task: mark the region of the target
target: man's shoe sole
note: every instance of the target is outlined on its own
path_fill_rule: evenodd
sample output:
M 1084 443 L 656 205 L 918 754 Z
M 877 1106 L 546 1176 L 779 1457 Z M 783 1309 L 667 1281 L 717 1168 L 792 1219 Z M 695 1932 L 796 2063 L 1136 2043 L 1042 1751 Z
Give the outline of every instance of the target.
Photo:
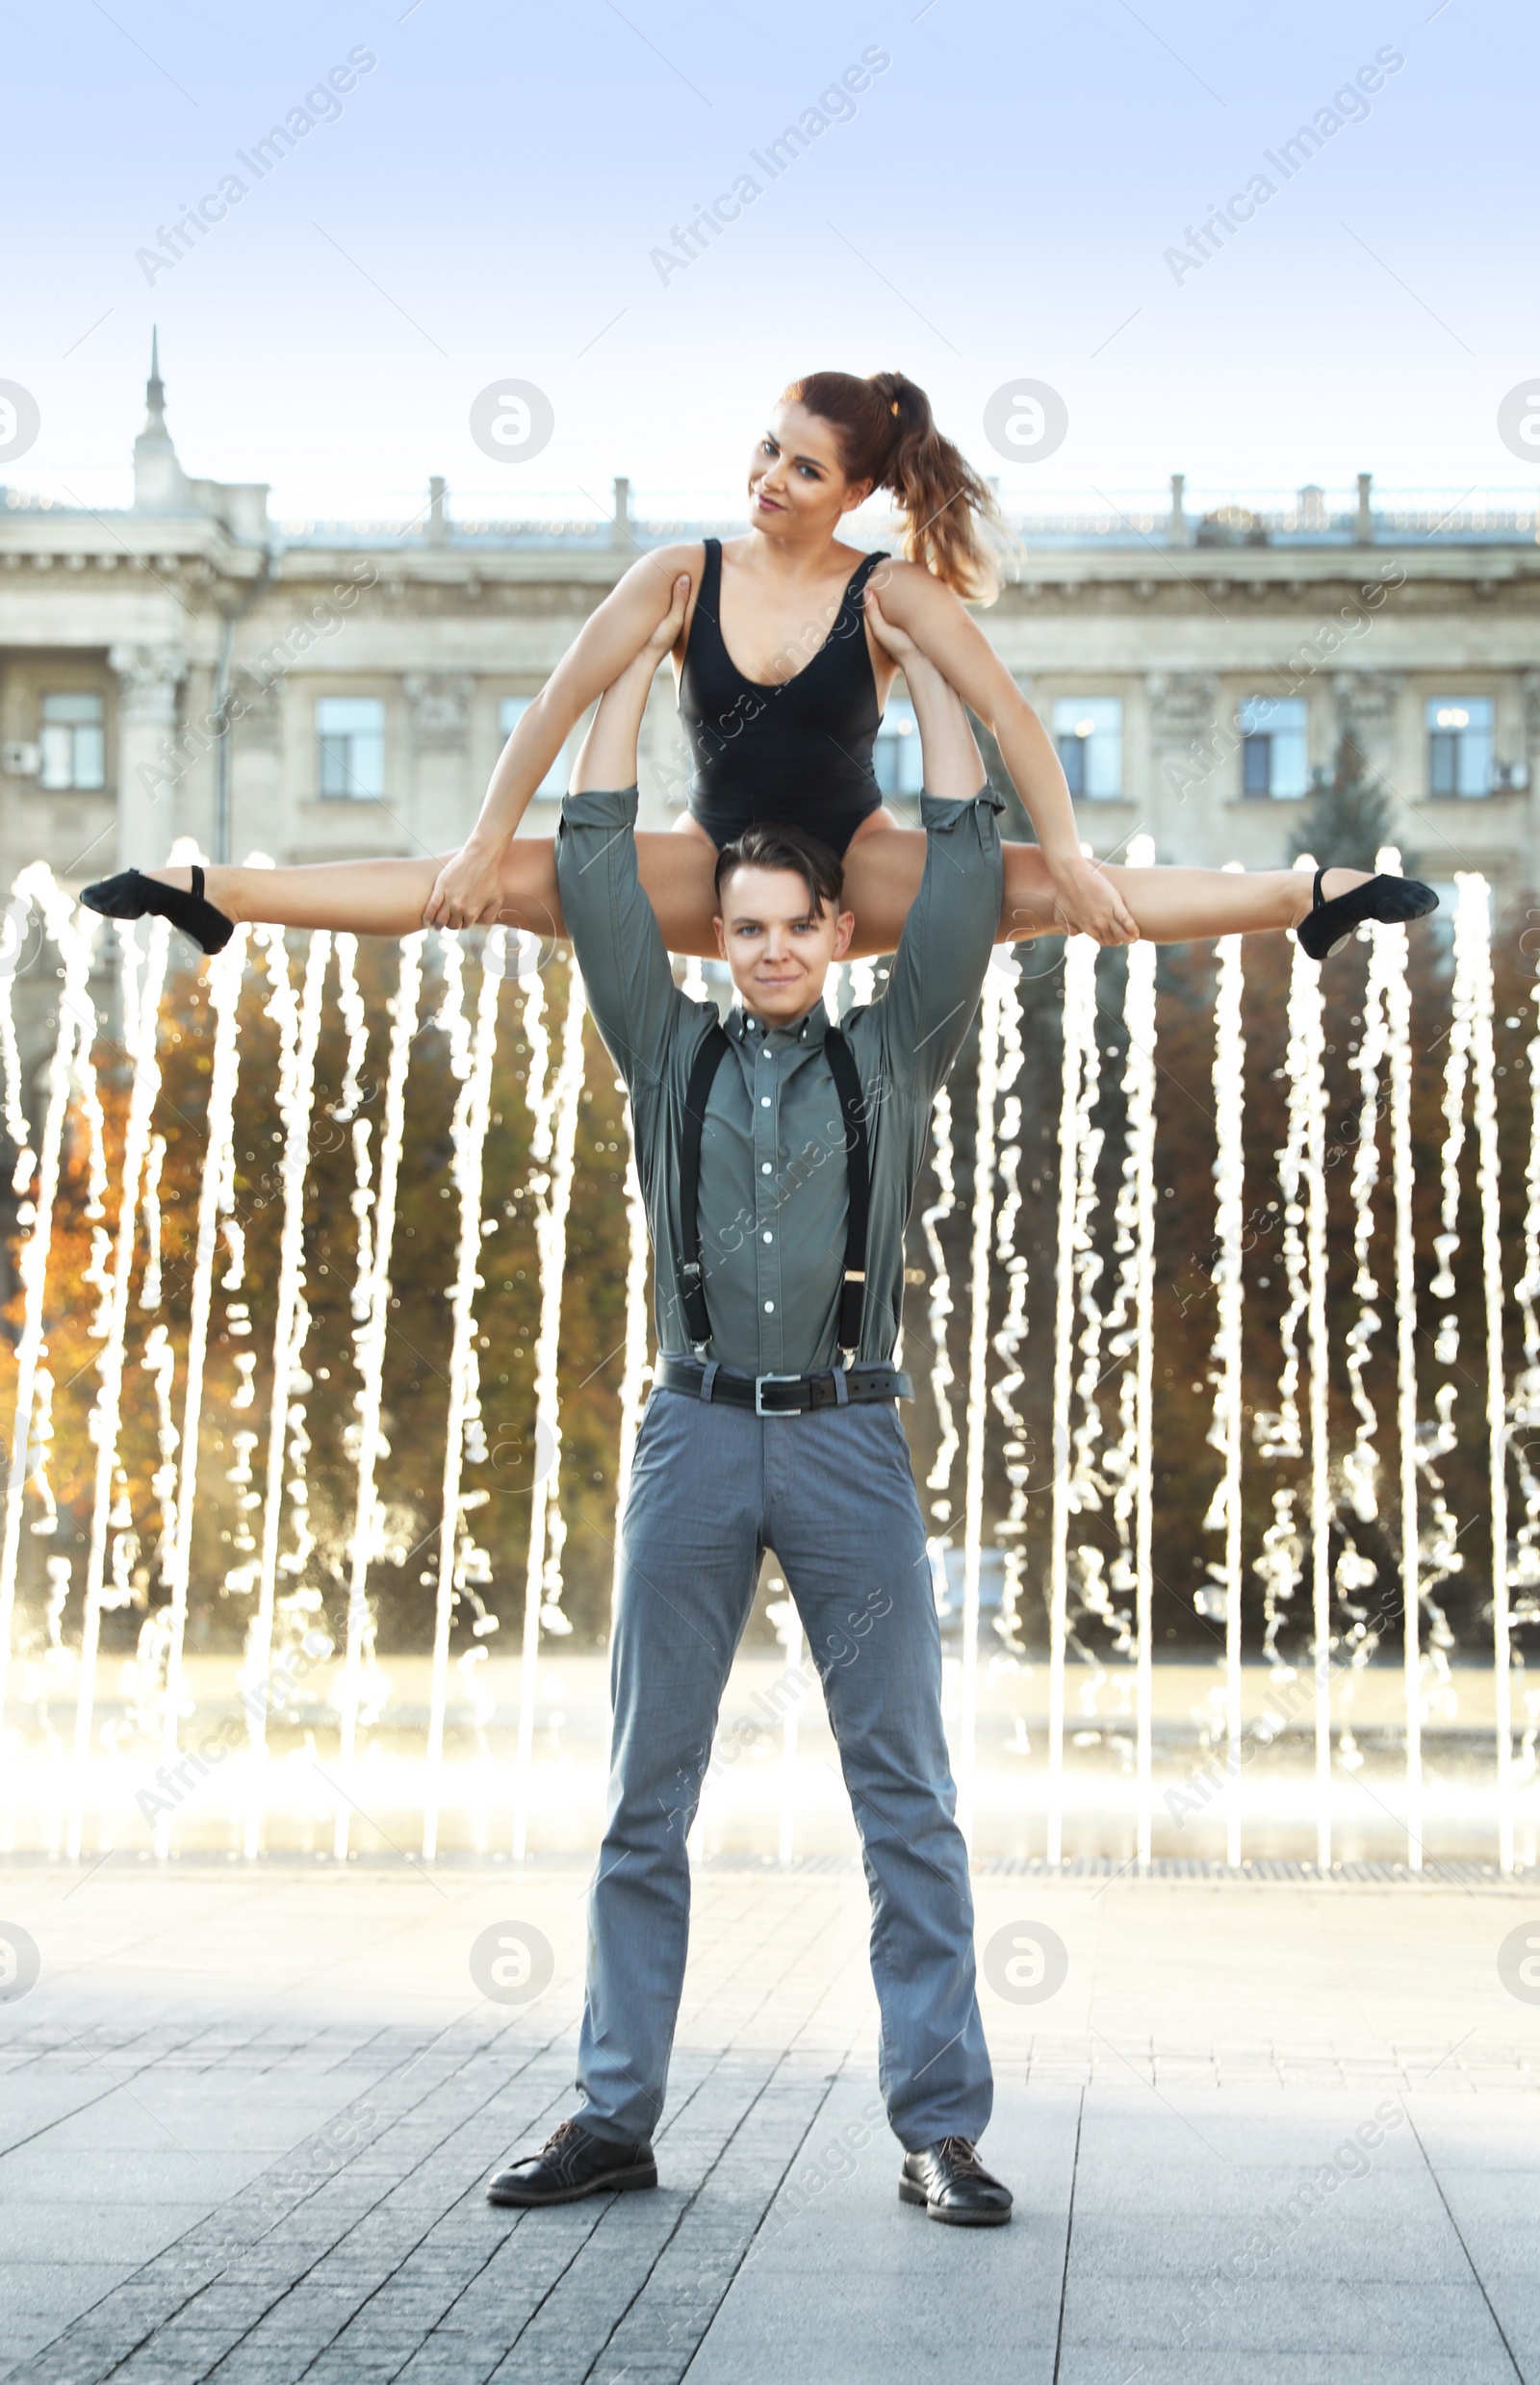
M 656 2188 L 658 2182 L 655 2163 L 601 2174 L 581 2185 L 551 2193 L 496 2192 L 491 2186 L 487 2191 L 487 2200 L 499 2207 L 532 2208 L 560 2205 L 603 2193 Z
M 1011 2207 L 1001 2210 L 948 2208 L 931 2201 L 924 2189 L 902 2177 L 898 2191 L 900 2200 L 923 2207 L 929 2218 L 941 2223 L 963 2226 L 994 2226 L 1008 2224 L 1014 2215 Z

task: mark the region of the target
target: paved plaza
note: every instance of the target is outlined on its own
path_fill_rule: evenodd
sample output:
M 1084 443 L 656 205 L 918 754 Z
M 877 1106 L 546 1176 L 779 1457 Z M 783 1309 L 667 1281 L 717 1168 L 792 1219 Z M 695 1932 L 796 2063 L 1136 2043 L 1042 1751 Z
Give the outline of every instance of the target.
M 940 2228 L 896 2199 L 897 2150 L 880 2116 L 862 1876 L 843 1858 L 709 1860 L 698 1869 L 691 1963 L 654 2193 L 522 2215 L 487 2206 L 484 2177 L 571 2109 L 587 1863 L 173 1863 L 116 1855 L 94 1869 L 15 1861 L 0 1870 L 0 1918 L 38 1946 L 37 1986 L 0 2007 L 0 2376 L 26 2385 L 288 2385 L 288 2380 L 539 2380 L 541 2385 L 890 2385 L 896 2374 L 1047 2385 L 1476 2385 L 1540 2376 L 1540 2003 L 1527 2001 L 1523 1924 L 1540 1929 L 1540 1892 L 1468 1869 L 1415 1883 L 1386 1872 L 1322 1880 L 1280 1864 L 1271 1878 L 987 1864 L 976 1875 L 983 2001 L 999 2084 L 984 2155 L 1016 2190 L 1014 2224 L 986 2233 Z M 489 1933 L 550 1948 L 555 1968 L 538 2000 L 510 2003 L 476 1945 Z

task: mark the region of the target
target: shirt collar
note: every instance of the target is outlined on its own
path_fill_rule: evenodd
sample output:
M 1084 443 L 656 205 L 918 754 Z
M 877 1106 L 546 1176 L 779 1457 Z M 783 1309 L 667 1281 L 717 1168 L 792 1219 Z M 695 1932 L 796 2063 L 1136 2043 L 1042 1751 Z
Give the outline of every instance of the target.
M 832 1022 L 824 1003 L 820 998 L 802 1018 L 787 1026 L 767 1027 L 756 1013 L 737 1002 L 730 1013 L 726 1026 L 731 1037 L 751 1049 L 766 1048 L 774 1054 L 783 1050 L 821 1048 Z

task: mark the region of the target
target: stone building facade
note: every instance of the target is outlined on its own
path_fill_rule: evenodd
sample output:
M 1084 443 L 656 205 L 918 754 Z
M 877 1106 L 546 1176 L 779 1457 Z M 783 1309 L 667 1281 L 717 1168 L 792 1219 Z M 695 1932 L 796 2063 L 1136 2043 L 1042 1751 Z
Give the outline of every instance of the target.
M 278 861 L 450 849 L 469 826 L 510 722 L 639 549 L 713 526 L 636 522 L 620 480 L 611 522 L 554 526 L 453 524 L 438 481 L 415 525 L 275 527 L 263 486 L 193 480 L 183 471 L 166 423 L 164 389 L 153 362 L 131 509 L 107 515 L 11 498 L 0 503 L 0 878 L 40 857 L 72 885 L 122 863 L 162 859 L 179 834 L 215 856 L 264 852 Z M 1308 787 L 1349 728 L 1394 798 L 1402 846 L 1435 881 L 1479 867 L 1507 900 L 1540 880 L 1540 555 L 1533 511 L 1435 514 L 1376 509 L 1368 480 L 1339 512 L 1315 490 L 1272 515 L 1227 507 L 1194 518 L 1176 480 L 1169 514 L 1016 522 L 1003 592 L 982 618 L 988 634 L 1058 739 L 1092 849 L 1110 855 L 1145 831 L 1163 860 L 1276 865 Z M 687 764 L 662 677 L 648 715 L 642 772 L 645 822 L 667 826 L 685 800 Z M 916 790 L 915 741 L 901 695 L 886 721 L 879 774 L 901 808 Z M 561 780 L 559 764 L 529 823 L 550 830 Z

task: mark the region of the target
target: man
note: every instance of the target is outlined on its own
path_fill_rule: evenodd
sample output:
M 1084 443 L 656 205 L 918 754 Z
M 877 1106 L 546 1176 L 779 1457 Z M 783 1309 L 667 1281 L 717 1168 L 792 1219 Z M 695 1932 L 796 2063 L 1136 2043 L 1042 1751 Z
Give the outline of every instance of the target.
M 932 1106 L 972 1018 L 1000 914 L 1002 867 L 995 804 L 959 700 L 869 600 L 874 631 L 903 661 L 925 745 L 926 874 L 882 997 L 833 1030 L 821 1000 L 826 972 L 852 938 L 838 859 L 813 841 L 759 824 L 719 856 L 717 936 L 740 1001 L 728 1021 L 680 991 L 635 864 L 635 738 L 655 663 L 678 636 L 686 581 L 679 581 L 673 617 L 601 704 L 563 808 L 556 858 L 563 908 L 597 1023 L 628 1085 L 654 1255 L 659 1355 L 624 1517 L 611 1660 L 613 1728 L 610 1810 L 592 1893 L 577 2116 L 488 2186 L 493 2202 L 529 2206 L 657 2183 L 651 2136 L 660 2114 L 686 1959 L 690 1878 L 685 1845 L 729 1671 L 770 1545 L 796 1601 L 821 1678 L 872 1885 L 871 1963 L 881 2010 L 880 2078 L 891 2125 L 905 2149 L 899 2194 L 948 2224 L 1003 2224 L 1013 2198 L 974 2151 L 991 2110 L 992 2081 L 975 1992 L 971 1892 L 940 1715 L 940 1645 L 923 1525 L 896 1403 L 911 1388 L 892 1364 L 902 1295 L 904 1231 L 923 1159 Z

